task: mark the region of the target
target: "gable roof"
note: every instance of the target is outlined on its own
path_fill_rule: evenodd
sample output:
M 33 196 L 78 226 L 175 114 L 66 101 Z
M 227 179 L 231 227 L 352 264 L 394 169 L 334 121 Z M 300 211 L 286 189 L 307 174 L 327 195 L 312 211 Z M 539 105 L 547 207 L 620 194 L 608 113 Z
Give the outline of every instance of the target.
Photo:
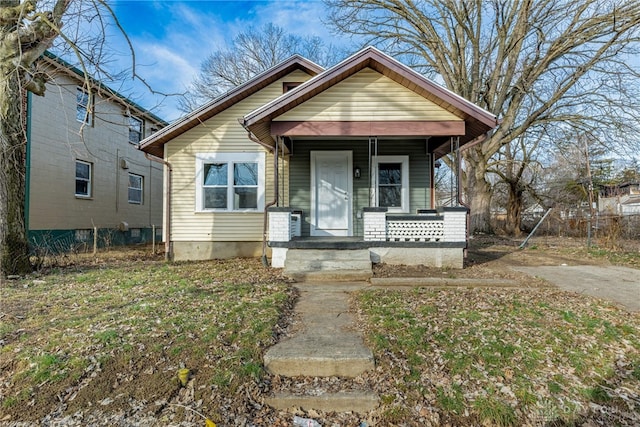
M 323 71 L 322 67 L 298 55 L 293 55 L 288 59 L 256 76 L 243 84 L 231 90 L 181 118 L 142 141 L 138 148 L 157 157 L 163 158 L 163 146 L 169 141 L 221 112 L 290 73 L 296 70 L 302 70 L 313 77 Z
M 274 119 L 327 89 L 366 68 L 370 68 L 393 80 L 465 120 L 466 124 L 466 134 L 460 138 L 461 145 L 471 141 L 496 127 L 499 122 L 495 115 L 479 107 L 444 87 L 428 79 L 410 68 L 373 47 L 367 47 L 294 89 L 246 115 L 241 121 L 244 127 L 255 135 L 259 140 L 273 142 L 270 133 L 270 122 Z M 442 146 L 449 144 L 443 141 Z

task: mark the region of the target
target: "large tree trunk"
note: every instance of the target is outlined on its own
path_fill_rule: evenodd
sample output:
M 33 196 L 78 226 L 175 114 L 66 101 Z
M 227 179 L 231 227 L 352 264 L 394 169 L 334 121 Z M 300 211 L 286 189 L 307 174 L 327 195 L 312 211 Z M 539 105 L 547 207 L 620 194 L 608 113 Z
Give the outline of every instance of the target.
M 516 237 L 521 234 L 522 209 L 523 207 L 523 192 L 517 182 L 508 183 L 508 199 L 506 208 L 507 212 L 505 227 L 505 231 L 507 235 Z
M 22 274 L 31 271 L 24 216 L 25 212 L 26 159 L 26 136 L 24 114 L 23 93 L 20 86 L 20 77 L 14 64 L 0 64 L 0 123 L 0 275 Z
M 490 221 L 490 204 L 492 192 L 492 186 L 486 179 L 486 174 L 488 166 L 480 147 L 473 147 L 462 152 L 466 167 L 466 182 L 460 184 L 464 184 L 466 196 L 470 209 L 470 233 L 492 233 L 492 229 Z

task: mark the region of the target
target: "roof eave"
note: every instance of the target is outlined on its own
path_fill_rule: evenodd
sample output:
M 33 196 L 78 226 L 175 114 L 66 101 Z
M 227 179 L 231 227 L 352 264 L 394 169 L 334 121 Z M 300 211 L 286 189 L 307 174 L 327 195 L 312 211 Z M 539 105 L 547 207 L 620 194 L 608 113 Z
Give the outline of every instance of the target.
M 322 91 L 321 87 L 327 84 L 332 86 L 331 81 L 341 76 L 340 82 L 345 79 L 344 75 L 351 76 L 364 68 L 370 67 L 381 73 L 380 67 L 406 78 L 448 103 L 454 108 L 491 128 L 495 128 L 499 122 L 496 116 L 442 86 L 435 83 L 393 58 L 386 55 L 374 47 L 367 47 L 330 68 L 297 88 L 245 115 L 242 124 L 250 127 L 264 120 L 270 120 L 293 108 L 300 103 L 300 99 L 305 100 L 316 95 L 315 90 Z
M 140 145 L 140 149 L 147 152 L 156 146 L 162 146 L 174 138 L 194 127 L 250 95 L 281 77 L 296 69 L 301 69 L 311 75 L 318 74 L 324 70 L 321 66 L 298 55 L 293 56 L 242 84 L 186 115 L 142 141 Z

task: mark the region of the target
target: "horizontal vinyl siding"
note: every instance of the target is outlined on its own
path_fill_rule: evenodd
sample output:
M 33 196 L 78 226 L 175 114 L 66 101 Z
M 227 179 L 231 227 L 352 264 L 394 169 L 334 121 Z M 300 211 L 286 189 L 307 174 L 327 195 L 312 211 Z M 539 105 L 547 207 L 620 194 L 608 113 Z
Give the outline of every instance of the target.
M 100 228 L 115 228 L 122 222 L 126 222 L 130 228 L 143 228 L 162 224 L 162 202 L 163 166 L 145 158 L 144 153 L 138 150 L 136 145 L 129 143 L 128 117 L 123 113 L 122 105 L 97 94 L 93 95 L 94 105 L 93 125 L 84 125 L 76 120 L 76 90 L 83 82 L 53 73 L 55 80 L 47 83 L 47 97 L 30 96 L 31 119 L 30 123 L 29 230 L 66 230 Z M 92 164 L 91 198 L 75 197 L 75 163 L 77 159 Z M 142 204 L 132 204 L 128 202 L 128 172 L 142 176 L 144 191 Z M 126 161 L 127 169 L 122 168 L 122 160 Z M 155 125 L 146 121 L 147 129 Z
M 384 121 L 399 120 L 414 121 L 418 120 L 433 121 L 462 121 L 459 117 L 381 74 L 369 68 L 366 68 L 289 111 L 278 117 L 273 121 Z
M 257 152 L 265 152 L 265 204 L 273 200 L 274 184 L 273 155 L 256 143 L 250 140 L 246 130 L 238 123 L 238 119 L 254 109 L 281 95 L 283 82 L 291 82 L 304 81 L 310 77 L 301 71 L 296 71 L 263 89 L 259 92 L 243 100 L 212 118 L 181 135 L 165 145 L 166 158 L 171 163 L 173 171 L 172 182 L 172 207 L 171 211 L 172 241 L 262 241 L 263 225 L 263 212 L 213 213 L 195 212 L 195 176 L 196 154 L 218 152 L 224 153 Z
M 353 167 L 361 168 L 361 179 L 353 179 L 353 231 L 355 236 L 363 236 L 363 226 L 362 219 L 357 219 L 357 212 L 370 205 L 369 200 L 369 154 L 367 144 L 369 139 L 341 141 L 334 140 L 322 141 L 294 141 L 293 154 L 290 163 L 290 187 L 289 191 L 290 205 L 293 209 L 302 209 L 304 213 L 304 219 L 302 225 L 303 236 L 308 236 L 310 232 L 311 202 L 310 151 L 332 151 L 351 150 L 353 154 Z M 378 140 L 378 155 L 409 155 L 409 192 L 410 212 L 415 213 L 418 208 L 431 208 L 430 202 L 431 198 L 429 164 L 429 158 L 426 152 L 426 143 L 422 140 Z

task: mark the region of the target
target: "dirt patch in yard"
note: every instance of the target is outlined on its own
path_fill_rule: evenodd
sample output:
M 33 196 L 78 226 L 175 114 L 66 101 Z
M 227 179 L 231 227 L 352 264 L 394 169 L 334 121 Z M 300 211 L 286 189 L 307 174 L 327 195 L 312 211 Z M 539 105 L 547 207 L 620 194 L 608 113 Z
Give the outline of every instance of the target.
M 479 235 L 471 238 L 464 269 L 453 269 L 433 268 L 422 265 L 416 266 L 373 264 L 374 277 L 384 278 L 395 277 L 416 277 L 486 279 L 496 278 L 516 280 L 522 285 L 531 286 L 541 282 L 528 275 L 515 271 L 509 267 L 577 265 L 598 265 L 605 266 L 613 264 L 611 258 L 604 255 L 604 251 L 598 248 L 595 241 L 591 249 L 586 247 L 586 241 L 582 239 L 551 237 L 532 238 L 524 249 L 518 248 L 523 239 L 510 239 L 497 236 Z M 636 267 L 640 265 L 640 258 L 625 259 L 622 255 L 615 264 Z M 621 253 L 628 253 L 638 247 L 637 241 L 619 242 L 622 248 Z M 606 254 L 614 254 L 617 252 L 606 250 Z

